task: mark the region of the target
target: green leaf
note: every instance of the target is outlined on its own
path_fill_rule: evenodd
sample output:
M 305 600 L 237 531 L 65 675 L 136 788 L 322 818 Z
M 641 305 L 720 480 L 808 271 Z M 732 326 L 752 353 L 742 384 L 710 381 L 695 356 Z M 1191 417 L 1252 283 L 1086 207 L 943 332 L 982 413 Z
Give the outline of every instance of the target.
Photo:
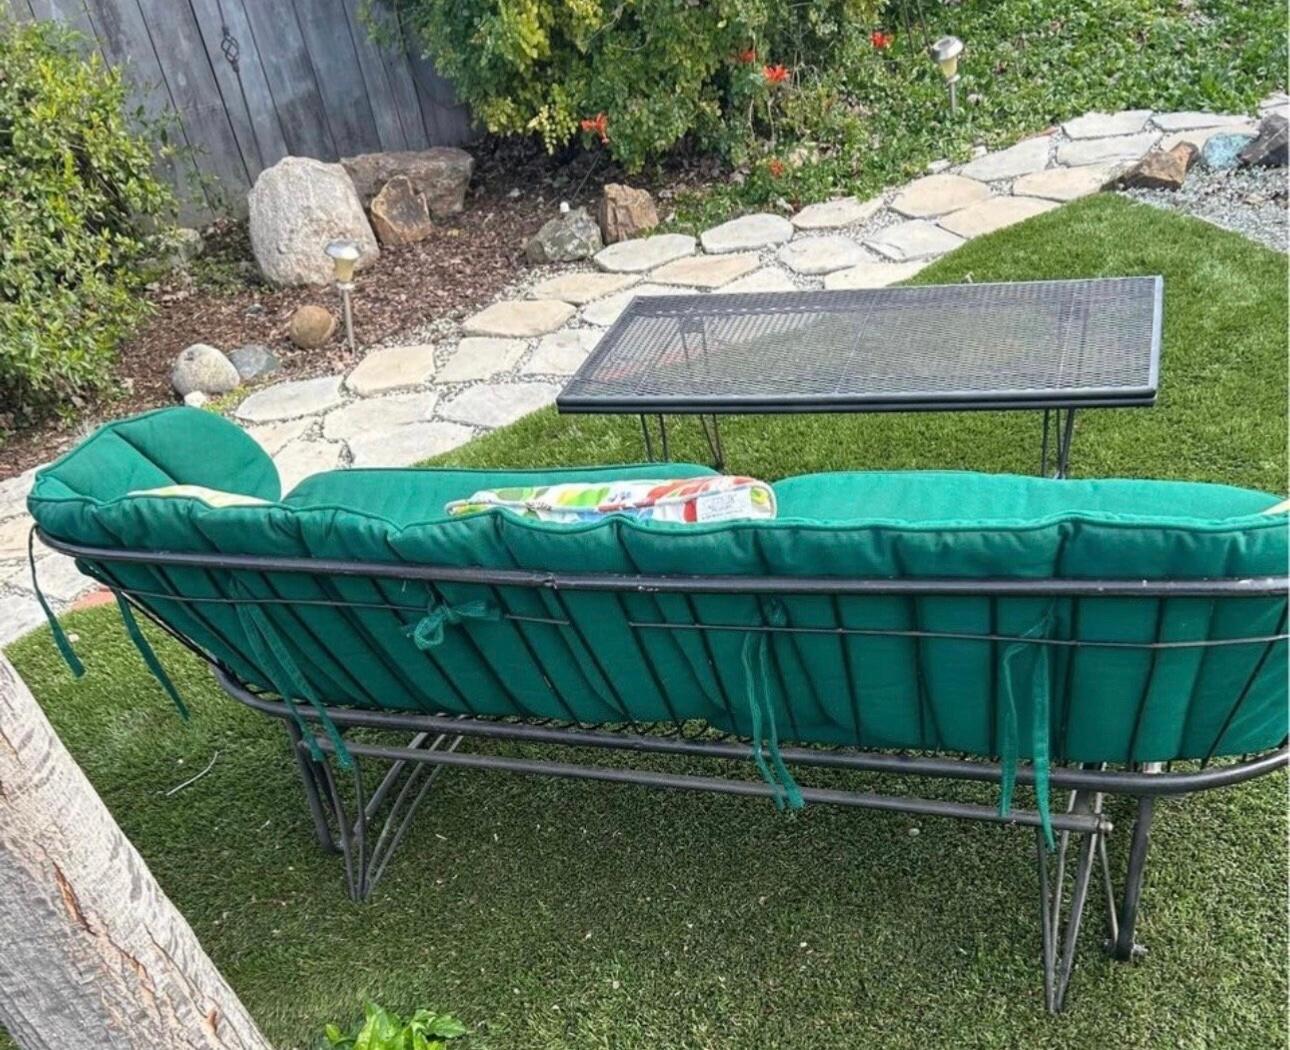
M 452 1015 L 444 1014 L 433 1017 L 429 1024 L 428 1029 L 429 1034 L 438 1037 L 448 1039 L 456 1038 L 467 1034 L 468 1029 L 462 1022 Z

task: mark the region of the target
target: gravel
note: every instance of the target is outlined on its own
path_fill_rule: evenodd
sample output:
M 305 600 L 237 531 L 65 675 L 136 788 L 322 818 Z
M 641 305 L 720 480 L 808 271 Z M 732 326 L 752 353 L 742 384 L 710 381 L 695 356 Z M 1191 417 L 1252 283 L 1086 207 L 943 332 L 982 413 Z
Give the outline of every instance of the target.
M 1197 165 L 1188 176 L 1182 188 L 1176 191 L 1136 189 L 1122 191 L 1125 196 L 1159 207 L 1189 214 L 1236 232 L 1280 252 L 1290 251 L 1290 220 L 1288 214 L 1287 172 L 1285 168 L 1262 168 L 1213 171 Z

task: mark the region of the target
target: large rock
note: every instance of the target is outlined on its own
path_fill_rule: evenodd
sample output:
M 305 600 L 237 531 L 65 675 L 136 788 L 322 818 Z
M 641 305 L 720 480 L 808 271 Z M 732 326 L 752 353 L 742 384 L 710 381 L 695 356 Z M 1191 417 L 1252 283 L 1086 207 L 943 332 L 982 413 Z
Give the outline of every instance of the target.
M 1290 124 L 1285 116 L 1275 113 L 1264 118 L 1259 129 L 1258 137 L 1240 151 L 1239 158 L 1242 165 L 1273 167 L 1287 165 L 1290 140 Z
M 1191 142 L 1180 142 L 1168 151 L 1152 151 L 1122 177 L 1121 184 L 1127 188 L 1142 188 L 1175 190 L 1181 188 L 1191 167 L 1197 159 L 1199 152 Z
M 653 197 L 646 191 L 621 184 L 611 183 L 604 186 L 597 216 L 605 245 L 636 237 L 656 227 L 660 223 Z
M 534 263 L 548 263 L 571 262 L 589 258 L 604 247 L 599 226 L 585 208 L 577 208 L 549 220 L 527 243 L 526 256 Z
M 418 242 L 430 236 L 434 229 L 425 195 L 418 192 L 409 177 L 400 175 L 388 181 L 371 202 L 370 211 L 373 228 L 382 245 L 404 245 Z
M 353 240 L 360 248 L 359 269 L 371 263 L 379 254 L 378 244 L 351 180 L 342 166 L 302 157 L 286 157 L 261 173 L 249 195 L 249 232 L 255 258 L 265 278 L 277 285 L 328 284 L 333 280 L 333 264 L 325 254 L 326 244 L 337 239 Z
M 420 151 L 399 151 L 372 153 L 342 159 L 341 163 L 349 174 L 359 196 L 364 203 L 371 201 L 385 184 L 397 176 L 406 176 L 412 183 L 417 192 L 424 195 L 431 214 L 438 218 L 463 211 L 465 194 L 473 171 L 473 158 L 463 150 L 450 147 L 435 147 Z
M 198 343 L 189 346 L 179 354 L 172 370 L 172 386 L 181 397 L 197 392 L 209 395 L 222 394 L 234 389 L 242 382 L 237 369 L 220 350 L 207 344 Z

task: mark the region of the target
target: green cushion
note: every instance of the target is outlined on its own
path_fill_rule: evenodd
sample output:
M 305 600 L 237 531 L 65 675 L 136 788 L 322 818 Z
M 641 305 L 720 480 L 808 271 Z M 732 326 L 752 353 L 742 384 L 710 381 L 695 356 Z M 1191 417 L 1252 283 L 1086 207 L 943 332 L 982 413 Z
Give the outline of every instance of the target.
M 1032 645 L 1014 660 L 1006 642 L 835 633 L 835 627 L 1011 636 L 1034 632 L 1098 642 L 1180 641 L 1274 634 L 1285 629 L 1285 599 L 1127 599 L 945 598 L 693 595 L 536 590 L 443 583 L 435 596 L 458 608 L 492 606 L 510 616 L 445 628 L 442 642 L 422 651 L 409 636 L 432 600 L 424 584 L 314 575 L 103 566 L 126 588 L 193 599 L 267 598 L 261 609 L 325 703 L 605 721 L 701 718 L 722 729 L 749 733 L 749 639 L 768 635 L 744 630 L 667 630 L 659 625 L 705 623 L 744 628 L 780 621 L 816 632 L 773 635 L 767 656 L 769 703 L 785 739 L 998 754 L 1003 707 L 1016 702 L 1022 754 L 1029 754 L 1037 686 L 1051 701 L 1048 714 L 1054 757 L 1087 762 L 1160 761 L 1219 753 L 1254 751 L 1280 743 L 1286 731 L 1286 644 L 1150 650 L 1091 646 L 1053 649 L 1045 672 Z M 175 408 L 110 425 L 39 474 L 29 505 L 41 527 L 60 540 L 115 547 L 577 572 L 871 577 L 1180 578 L 1285 574 L 1288 549 L 1286 515 L 1262 515 L 1279 497 L 1225 486 L 1155 481 L 1070 481 L 946 472 L 847 473 L 786 479 L 776 484 L 779 519 L 696 526 L 625 520 L 562 526 L 501 513 L 447 520 L 442 504 L 482 487 L 619 475 L 704 474 L 706 467 L 653 464 L 575 472 L 350 471 L 309 478 L 278 503 L 278 482 L 269 458 L 234 425 L 203 412 Z M 149 606 L 252 684 L 272 686 L 234 609 L 226 601 L 188 602 L 152 597 Z M 200 484 L 273 500 L 263 506 L 215 508 L 187 498 L 128 497 L 130 490 L 168 483 Z

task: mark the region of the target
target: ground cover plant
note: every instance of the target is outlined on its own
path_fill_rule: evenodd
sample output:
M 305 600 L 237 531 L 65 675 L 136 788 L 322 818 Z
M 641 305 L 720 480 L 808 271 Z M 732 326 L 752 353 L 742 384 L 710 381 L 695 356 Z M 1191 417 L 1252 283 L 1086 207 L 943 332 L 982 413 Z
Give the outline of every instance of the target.
M 1066 1014 L 1049 1019 L 1041 1002 L 1032 837 L 1006 829 L 812 806 L 791 819 L 744 800 L 478 773 L 445 773 L 369 906 L 346 901 L 338 858 L 317 851 L 281 729 L 221 696 L 199 663 L 152 632 L 194 715 L 179 723 L 110 611 L 89 610 L 66 619 L 90 672 L 74 683 L 42 631 L 9 652 L 71 750 L 223 971 L 279 1049 L 311 1047 L 327 1021 L 359 1016 L 369 1000 L 406 1015 L 427 1002 L 451 1011 L 471 1030 L 463 1045 L 497 1050 L 688 1047 L 733 1050 L 764 1046 L 920 1048 L 934 1046 L 1061 1048 L 1112 1041 L 1123 1048 L 1284 1046 L 1287 828 L 1283 774 L 1227 791 L 1164 802 L 1158 811 L 1140 936 L 1151 952 L 1140 966 L 1116 964 L 1099 953 L 1100 914 L 1090 911 Z M 1283 491 L 1286 484 L 1286 257 L 1210 226 L 1112 197 L 1094 197 L 969 244 L 918 276 L 921 283 L 1163 273 L 1166 288 L 1161 400 L 1155 409 L 1088 412 L 1079 418 L 1072 473 L 1189 478 Z M 1039 421 L 1035 414 L 732 419 L 723 430 L 731 469 L 772 478 L 809 470 L 905 467 L 1035 471 Z M 640 459 L 636 421 L 559 416 L 547 410 L 451 454 L 455 465 L 534 466 Z M 1111 848 L 1116 869 L 1124 860 L 1126 806 L 1113 806 Z M 702 457 L 702 437 L 683 422 L 676 427 L 679 457 Z M 891 789 L 864 776 L 841 775 L 820 784 Z M 216 757 L 209 773 L 169 798 L 165 793 Z M 945 795 L 988 802 L 990 790 L 963 786 Z

